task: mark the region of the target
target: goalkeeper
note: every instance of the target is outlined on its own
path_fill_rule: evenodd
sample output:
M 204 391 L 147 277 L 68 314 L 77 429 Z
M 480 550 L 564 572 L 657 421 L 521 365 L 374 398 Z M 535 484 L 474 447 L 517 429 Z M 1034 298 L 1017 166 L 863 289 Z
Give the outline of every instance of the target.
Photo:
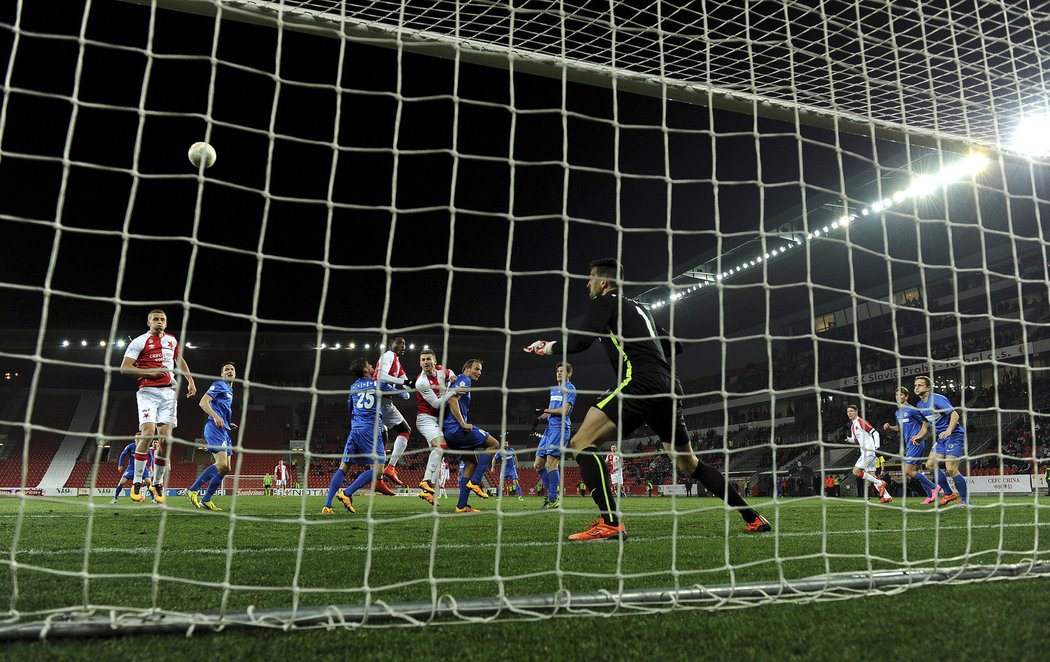
M 582 425 L 568 443 L 577 456 L 581 475 L 602 515 L 589 530 L 568 536 L 573 540 L 626 539 L 625 527 L 619 520 L 608 469 L 597 451 L 602 442 L 616 437 L 618 429 L 625 437 L 646 422 L 658 434 L 666 450 L 674 446 L 679 470 L 704 485 L 712 494 L 722 497 L 742 515 L 750 532 L 770 531 L 770 523 L 750 507 L 718 470 L 698 460 L 692 449 L 681 408 L 675 406 L 675 396 L 683 395 L 681 384 L 672 374 L 668 359 L 672 347 L 665 330 L 658 327 L 647 309 L 633 300 L 623 298 L 618 290 L 623 271 L 616 259 L 600 259 L 591 263 L 587 286 L 591 301 L 583 326 L 578 332 L 569 332 L 564 348 L 556 347 L 558 341 L 535 341 L 524 351 L 541 355 L 578 353 L 590 347 L 596 339 L 604 346 L 620 382 L 614 389 L 602 395 L 588 411 Z M 673 349 L 679 354 L 681 346 L 676 342 Z

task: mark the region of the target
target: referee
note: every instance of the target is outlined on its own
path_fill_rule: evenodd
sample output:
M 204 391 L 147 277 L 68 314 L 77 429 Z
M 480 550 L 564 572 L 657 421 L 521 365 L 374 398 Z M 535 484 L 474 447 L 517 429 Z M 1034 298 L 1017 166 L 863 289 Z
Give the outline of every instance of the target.
M 620 381 L 615 388 L 601 395 L 597 403 L 589 409 L 581 426 L 568 442 L 576 454 L 582 479 L 590 489 L 601 514 L 589 530 L 568 536 L 570 540 L 626 539 L 626 531 L 619 519 L 608 470 L 597 451 L 602 442 L 617 436 L 618 428 L 625 437 L 646 422 L 655 431 L 668 451 L 675 446 L 678 470 L 699 482 L 710 492 L 724 499 L 742 515 L 750 532 L 770 531 L 770 523 L 750 507 L 718 470 L 698 460 L 692 449 L 681 408 L 675 406 L 675 396 L 683 396 L 683 390 L 678 378 L 672 376 L 668 358 L 673 347 L 676 354 L 682 351 L 681 343 L 670 344 L 667 331 L 657 326 L 648 310 L 636 302 L 621 296 L 618 285 L 623 279 L 622 268 L 617 260 L 609 258 L 591 261 L 587 288 L 591 300 L 582 329 L 568 333 L 564 348 L 559 348 L 558 354 L 573 354 L 586 350 L 597 340 L 602 344 Z M 543 355 L 554 354 L 557 341 L 539 340 L 525 348 L 526 352 Z

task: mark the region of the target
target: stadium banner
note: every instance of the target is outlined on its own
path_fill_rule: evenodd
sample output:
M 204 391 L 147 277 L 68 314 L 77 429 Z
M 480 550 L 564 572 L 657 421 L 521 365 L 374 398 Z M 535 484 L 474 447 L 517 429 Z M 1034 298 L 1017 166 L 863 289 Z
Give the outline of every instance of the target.
M 1021 475 L 971 476 L 967 477 L 968 490 L 972 493 L 985 494 L 1003 493 L 1008 494 L 1031 494 L 1032 490 L 1031 475 Z
M 21 493 L 27 496 L 44 496 L 44 490 L 39 488 L 4 487 L 0 487 L 0 496 L 15 496 Z
M 994 351 L 988 350 L 963 355 L 962 361 L 936 361 L 929 363 L 921 363 L 902 366 L 899 372 L 896 368 L 887 370 L 873 372 L 858 376 L 853 376 L 829 382 L 824 382 L 820 386 L 835 388 L 880 382 L 925 375 L 942 370 L 956 368 L 963 364 L 974 364 L 1018 358 L 1050 349 L 1050 340 L 1042 340 L 1034 343 L 1020 344 L 999 348 Z
M 674 495 L 685 496 L 686 492 L 685 485 L 680 483 L 669 485 L 659 485 L 658 489 L 660 496 L 667 496 Z
M 78 488 L 77 491 L 77 495 L 80 496 L 90 496 L 92 491 L 88 488 Z
M 1044 475 L 1040 474 L 1032 477 L 1033 488 L 1039 490 L 1043 490 L 1047 488 L 1047 482 Z
M 78 489 L 70 487 L 58 487 L 56 488 L 51 488 L 47 490 L 47 496 L 76 496 L 78 493 Z

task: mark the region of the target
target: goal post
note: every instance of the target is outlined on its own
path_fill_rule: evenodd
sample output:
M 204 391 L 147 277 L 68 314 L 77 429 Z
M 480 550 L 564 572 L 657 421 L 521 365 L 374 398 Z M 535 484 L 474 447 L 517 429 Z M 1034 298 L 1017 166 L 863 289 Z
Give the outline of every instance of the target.
M 739 3 L 386 1 L 88 0 L 57 15 L 24 0 L 0 13 L 0 238 L 18 260 L 0 266 L 0 291 L 8 317 L 0 328 L 0 639 L 256 628 L 291 630 L 637 614 L 860 598 L 941 584 L 1050 576 L 1044 471 L 1050 460 L 1049 152 L 1032 154 L 1012 136 L 1023 120 L 1050 116 L 1041 48 L 1050 20 L 1046 9 L 942 2 L 877 7 L 858 1 Z M 567 537 L 588 526 L 602 507 L 569 450 L 549 471 L 536 446 L 569 388 L 556 384 L 559 361 L 574 366 L 573 432 L 635 376 L 614 328 L 594 343 L 612 349 L 560 354 L 586 321 L 592 259 L 613 257 L 624 265 L 623 287 L 683 389 L 672 398 L 697 456 L 769 520 L 771 531 L 752 534 L 741 513 L 682 466 L 683 446 L 668 449 L 651 419 L 617 430 L 594 451 L 624 475 L 615 505 L 628 539 L 576 544 Z M 209 415 L 200 403 L 228 361 L 234 363 L 231 466 L 208 513 L 173 495 L 162 507 L 100 497 L 119 480 L 111 451 L 156 413 L 138 399 L 134 377 L 120 373 L 125 350 L 155 306 L 163 308 L 190 370 L 177 379 L 178 412 L 166 487 L 185 490 L 211 459 L 199 440 Z M 419 395 L 397 400 L 375 466 L 353 463 L 350 389 L 400 337 L 408 347 L 398 360 L 412 386 L 427 350 L 456 374 L 483 365 L 470 387 L 470 422 L 507 447 L 480 479 L 490 498 L 465 488 L 474 454 L 445 449 L 439 489 L 427 495 L 432 449 L 416 419 Z M 280 458 L 295 469 L 284 499 L 265 498 L 264 477 Z M 205 139 L 219 154 L 211 168 L 190 167 L 185 149 Z M 895 430 L 911 412 L 928 425 L 925 441 Z M 881 435 L 869 467 L 858 430 Z M 535 340 L 556 340 L 553 357 L 521 351 Z

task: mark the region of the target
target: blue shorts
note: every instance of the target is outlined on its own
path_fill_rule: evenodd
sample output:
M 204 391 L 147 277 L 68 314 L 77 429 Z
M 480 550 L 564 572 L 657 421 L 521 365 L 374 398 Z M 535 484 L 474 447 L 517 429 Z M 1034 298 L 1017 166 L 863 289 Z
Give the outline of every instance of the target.
M 906 440 L 904 464 L 915 465 L 922 464 L 927 459 L 926 446 L 925 442 L 916 444 Z
M 232 456 L 232 443 L 228 429 L 219 429 L 209 421 L 204 427 L 204 437 L 206 446 L 206 450 L 210 453 L 219 453 L 226 452 L 227 455 Z
M 457 425 L 454 429 L 446 428 L 443 431 L 443 436 L 449 448 L 457 450 L 471 450 L 482 447 L 490 435 L 484 430 L 475 426 L 469 431 L 461 428 Z
M 564 435 L 564 444 L 562 443 L 563 439 L 563 430 L 559 427 L 557 428 L 549 428 L 545 431 L 538 444 L 537 449 L 537 457 L 544 457 L 548 456 L 559 458 L 562 456 L 563 449 L 568 446 L 569 437 L 568 433 Z
M 962 457 L 964 453 L 964 435 L 953 433 L 948 439 L 942 440 L 937 438 L 935 446 L 935 452 L 943 456 Z
M 511 481 L 518 481 L 518 475 L 516 470 L 512 471 L 504 472 L 504 480 L 508 482 Z
M 122 476 L 122 479 L 130 481 L 134 481 L 134 465 L 132 462 Z M 151 474 L 148 469 L 144 469 L 142 477 L 143 480 L 151 478 Z
M 363 465 L 381 464 L 385 462 L 385 448 L 381 429 L 375 430 L 371 426 L 367 429 L 352 430 L 348 436 L 341 462 Z

